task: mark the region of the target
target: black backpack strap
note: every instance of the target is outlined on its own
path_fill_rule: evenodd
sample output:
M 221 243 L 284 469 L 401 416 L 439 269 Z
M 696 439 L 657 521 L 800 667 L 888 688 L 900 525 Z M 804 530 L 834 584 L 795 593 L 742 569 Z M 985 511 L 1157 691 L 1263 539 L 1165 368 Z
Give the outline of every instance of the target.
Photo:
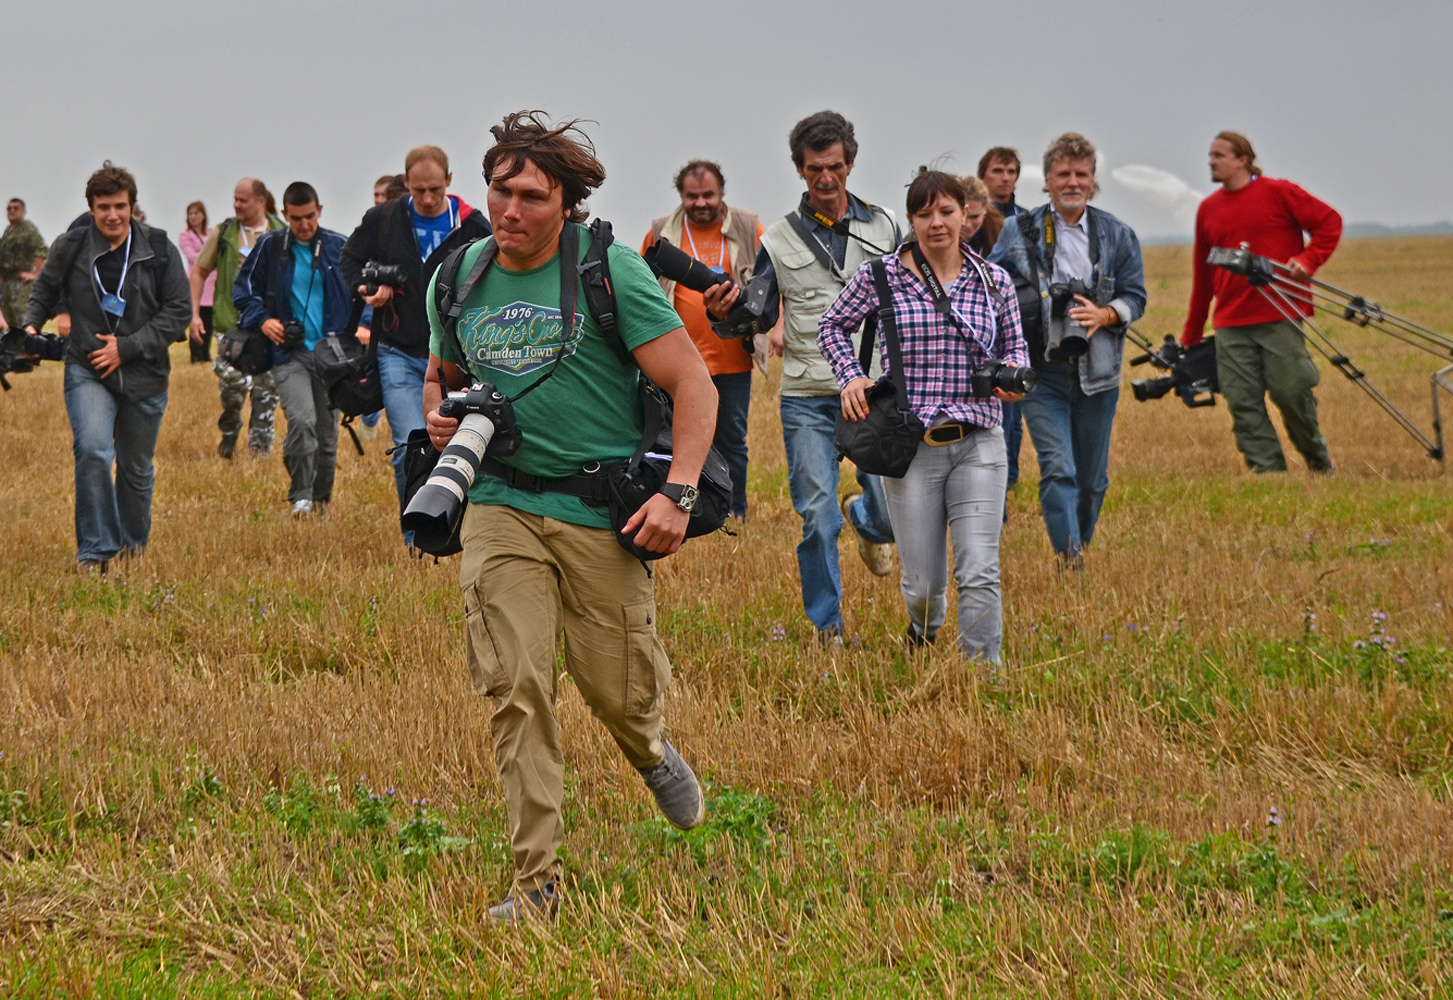
M 159 277 L 164 276 L 169 265 L 170 253 L 170 245 L 165 231 L 153 227 L 149 227 L 148 239 L 153 252 L 153 267 Z
M 457 322 L 465 301 L 492 262 L 497 252 L 497 245 L 491 240 L 486 243 L 468 274 L 460 282 L 459 275 L 465 253 L 478 241 L 472 241 L 457 248 L 442 262 L 435 278 L 435 307 L 442 327 L 460 366 L 466 366 L 466 354 L 457 333 Z
M 576 261 L 579 257 L 579 228 L 573 223 L 566 221 L 559 239 L 560 275 L 560 312 L 562 325 L 560 342 L 550 368 L 541 376 L 509 399 L 513 403 L 528 395 L 553 376 L 562 362 L 573 335 L 579 285 L 575 268 L 566 266 L 567 261 Z
M 832 259 L 827 249 L 809 230 L 805 221 L 799 213 L 795 211 L 787 214 L 784 218 L 799 238 L 809 249 L 817 260 L 819 264 L 829 271 L 837 280 L 845 285 L 846 280 Z
M 611 223 L 597 217 L 590 225 L 592 241 L 577 269 L 587 306 L 596 322 L 624 359 L 634 365 L 634 360 L 620 334 L 617 306 L 608 258 L 608 249 L 614 241 Z

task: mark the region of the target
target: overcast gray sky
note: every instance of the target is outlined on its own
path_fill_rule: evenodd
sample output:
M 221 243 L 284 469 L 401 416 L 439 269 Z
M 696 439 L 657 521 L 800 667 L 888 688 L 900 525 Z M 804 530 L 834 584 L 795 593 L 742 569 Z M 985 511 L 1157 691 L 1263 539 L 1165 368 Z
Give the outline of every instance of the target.
M 400 168 L 406 149 L 429 141 L 445 147 L 454 164 L 454 191 L 483 207 L 479 165 L 491 124 L 521 107 L 586 118 L 610 177 L 590 205 L 633 244 L 674 200 L 670 175 L 691 156 L 719 158 L 727 177 L 727 199 L 772 219 L 792 207 L 800 191 L 785 143 L 799 117 L 829 106 L 854 121 L 861 147 L 849 188 L 899 212 L 911 170 L 949 154 L 948 168 L 968 172 L 990 144 L 1016 145 L 1029 164 L 1061 130 L 1081 130 L 1102 148 L 1102 204 L 1147 236 L 1188 231 L 1195 198 L 1210 191 L 1204 160 L 1211 136 L 1224 127 L 1249 134 L 1269 175 L 1290 177 L 1338 208 L 1347 220 L 1409 225 L 1453 217 L 1447 194 L 1453 139 L 1453 2 L 1331 0 L 1079 3 L 1062 0 L 1016 2 L 739 0 L 735 3 L 415 0 L 180 2 L 168 0 L 9 0 L 0 19 L 6 104 L 0 126 L 0 197 L 23 196 L 47 240 L 84 207 L 84 179 L 105 157 L 134 170 L 150 220 L 175 234 L 188 200 L 203 198 L 215 222 L 230 212 L 230 189 L 241 175 L 259 175 L 275 192 L 299 178 L 320 190 L 326 224 L 347 234 L 370 203 L 372 180 Z M 1021 201 L 1039 203 L 1037 191 L 1021 186 Z

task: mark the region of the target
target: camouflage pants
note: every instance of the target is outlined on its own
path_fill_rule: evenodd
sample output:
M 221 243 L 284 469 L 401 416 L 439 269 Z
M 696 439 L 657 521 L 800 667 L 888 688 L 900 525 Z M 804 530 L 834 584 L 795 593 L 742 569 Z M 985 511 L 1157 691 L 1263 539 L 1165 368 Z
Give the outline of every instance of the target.
M 18 328 L 24 317 L 31 291 L 31 284 L 22 281 L 17 277 L 12 278 L 0 278 L 0 310 L 9 326 Z
M 242 408 L 250 392 L 252 402 L 248 433 L 248 447 L 255 452 L 270 450 L 274 440 L 274 419 L 279 400 L 274 374 L 271 370 L 258 376 L 247 376 L 218 357 L 213 363 L 214 373 L 218 376 L 222 414 L 218 422 L 224 440 L 237 438 L 242 426 Z

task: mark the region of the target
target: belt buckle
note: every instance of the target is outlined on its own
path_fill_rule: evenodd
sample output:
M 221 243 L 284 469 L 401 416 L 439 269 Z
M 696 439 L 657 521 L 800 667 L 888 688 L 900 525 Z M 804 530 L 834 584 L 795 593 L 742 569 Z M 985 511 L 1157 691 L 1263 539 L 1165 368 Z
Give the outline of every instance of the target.
M 966 436 L 966 429 L 964 424 L 960 422 L 952 422 L 932 427 L 925 432 L 924 439 L 929 446 L 940 447 L 963 440 Z M 938 436 L 951 434 L 954 436 Z

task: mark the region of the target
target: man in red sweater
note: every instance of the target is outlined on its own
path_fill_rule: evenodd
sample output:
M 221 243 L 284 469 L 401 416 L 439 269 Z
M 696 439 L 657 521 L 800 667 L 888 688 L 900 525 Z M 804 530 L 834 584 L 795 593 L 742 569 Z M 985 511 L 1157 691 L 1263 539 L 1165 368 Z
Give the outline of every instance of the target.
M 1232 415 L 1234 436 L 1249 468 L 1255 472 L 1286 471 L 1286 460 L 1264 401 L 1268 392 L 1280 411 L 1289 438 L 1314 472 L 1330 473 L 1333 467 L 1317 420 L 1317 401 L 1312 391 L 1320 376 L 1308 353 L 1299 323 L 1290 321 L 1244 278 L 1205 262 L 1211 248 L 1242 248 L 1289 265 L 1292 279 L 1305 281 L 1331 256 L 1340 238 L 1343 220 L 1335 210 L 1289 181 L 1263 176 L 1249 140 L 1236 132 L 1222 131 L 1209 148 L 1211 179 L 1223 185 L 1200 204 L 1196 221 L 1193 288 L 1181 342 L 1188 347 L 1201 341 L 1212 298 L 1216 300 L 1214 320 L 1219 385 Z M 1292 306 L 1310 316 L 1311 306 Z

